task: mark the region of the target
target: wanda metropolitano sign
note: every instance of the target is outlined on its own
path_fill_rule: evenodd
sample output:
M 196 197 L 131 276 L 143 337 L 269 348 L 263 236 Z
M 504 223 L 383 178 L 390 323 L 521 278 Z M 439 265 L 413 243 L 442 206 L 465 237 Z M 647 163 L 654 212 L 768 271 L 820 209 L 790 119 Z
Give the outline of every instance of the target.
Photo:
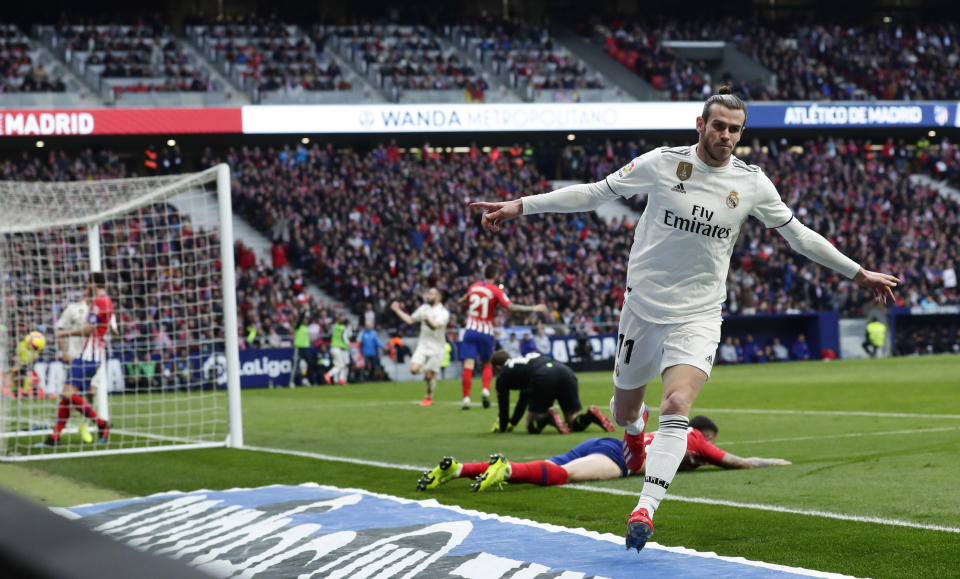
M 351 134 L 608 131 L 692 130 L 703 105 L 698 102 L 641 102 L 635 103 L 457 104 L 412 105 L 392 104 L 364 105 L 285 105 L 191 108 L 69 109 L 59 110 L 16 109 L 0 110 L 0 137 L 221 134 Z M 747 127 L 761 129 L 848 128 L 923 128 L 960 127 L 960 102 L 908 102 L 876 101 L 869 102 L 749 103 Z

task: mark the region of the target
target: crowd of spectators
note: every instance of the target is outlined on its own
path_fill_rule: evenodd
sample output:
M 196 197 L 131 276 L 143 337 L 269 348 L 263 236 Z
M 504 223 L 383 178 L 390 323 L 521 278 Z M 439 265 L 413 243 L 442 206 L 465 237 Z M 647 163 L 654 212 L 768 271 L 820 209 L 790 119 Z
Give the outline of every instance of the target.
M 460 312 L 455 301 L 490 256 L 504 264 L 504 282 L 512 294 L 551 305 L 549 317 L 522 321 L 556 323 L 570 327 L 615 323 L 622 296 L 622 261 L 612 257 L 628 253 L 630 223 L 605 223 L 592 214 L 538 216 L 509 224 L 507 233 L 493 237 L 477 229 L 477 215 L 464 205 L 467 200 L 539 193 L 551 187 L 522 152 L 452 154 L 419 147 L 402 153 L 394 145 L 378 147 L 363 156 L 356 151 L 302 145 L 280 149 L 230 149 L 223 159 L 231 164 L 238 181 L 235 206 L 239 212 L 258 218 L 295 266 L 310 272 L 358 312 L 369 302 L 380 316 L 393 299 L 414 307 L 423 288 L 435 284 L 447 293 L 447 304 L 455 316 Z M 826 139 L 806 142 L 798 149 L 755 142 L 740 156 L 763 167 L 801 220 L 836 244 L 841 251 L 878 269 L 898 273 L 906 283 L 897 298 L 899 305 L 936 305 L 960 302 L 954 274 L 960 259 L 960 204 L 926 187 L 910 184 L 908 172 L 915 162 L 914 151 L 901 142 L 876 150 L 867 142 Z M 781 237 L 748 219 L 737 242 L 728 279 L 726 314 L 791 313 L 836 309 L 847 315 L 861 315 L 871 296 L 841 276 L 814 264 L 791 250 Z M 569 151 L 562 154 L 567 176 L 585 180 L 601 180 L 624 160 L 646 151 L 646 144 L 607 143 L 593 154 Z M 205 164 L 222 159 L 209 151 Z
M 692 63 L 662 45 L 664 29 L 656 27 L 647 22 L 615 20 L 607 24 L 595 24 L 592 34 L 604 43 L 606 52 L 613 58 L 649 82 L 654 89 L 668 92 L 671 100 L 700 100 L 712 93 L 710 76 L 705 71 L 706 65 L 702 63 Z
M 111 87 L 115 93 L 132 92 L 205 92 L 221 90 L 206 71 L 190 58 L 177 41 L 172 37 L 163 24 L 155 21 L 145 21 L 134 24 L 74 24 L 64 21 L 57 25 L 55 42 L 63 51 L 64 59 L 82 73 L 92 72 L 102 79 L 144 79 L 137 83 L 118 83 Z
M 34 62 L 29 39 L 19 31 L 17 26 L 10 24 L 0 24 L 0 92 L 65 92 L 67 87 L 61 78 L 56 75 L 52 77 L 42 64 Z
M 330 26 L 326 30 L 326 38 L 333 39 L 353 55 L 354 60 L 365 70 L 378 76 L 383 87 L 392 86 L 405 90 L 434 90 L 461 89 L 481 92 L 489 88 L 487 82 L 470 63 L 459 57 L 455 51 L 443 47 L 431 29 L 422 25 L 406 25 L 364 23 L 355 25 Z
M 534 313 L 516 323 L 556 322 L 571 326 L 588 323 L 615 323 L 623 297 L 624 260 L 612 258 L 627 253 L 632 232 L 618 223 L 608 225 L 594 214 L 541 216 L 511 224 L 507 235 L 492 235 L 477 228 L 479 215 L 464 204 L 468 200 L 546 191 L 550 186 L 536 168 L 519 156 L 484 153 L 474 147 L 466 154 L 449 154 L 424 146 L 402 153 L 391 143 L 364 154 L 317 145 L 276 148 L 232 148 L 222 156 L 210 151 L 205 155 L 204 166 L 223 161 L 230 163 L 235 179 L 234 210 L 263 224 L 264 231 L 282 245 L 292 266 L 312 273 L 326 289 L 358 313 L 370 302 L 377 317 L 389 312 L 389 304 L 396 299 L 411 311 L 421 303 L 420 294 L 431 285 L 443 290 L 456 325 L 463 315 L 456 301 L 492 258 L 502 264 L 503 280 L 510 294 L 523 301 L 548 303 L 552 312 L 542 320 Z
M 716 363 L 720 365 L 750 364 L 772 362 L 798 361 L 809 360 L 819 355 L 811 352 L 804 334 L 799 333 L 789 347 L 783 343 L 780 337 L 774 336 L 767 342 L 760 340 L 755 340 L 752 334 L 746 334 L 742 339 L 738 336 L 727 336 L 718 347 L 716 358 Z
M 751 100 L 861 100 L 871 98 L 887 100 L 954 100 L 960 93 L 960 77 L 955 73 L 960 55 L 957 47 L 959 28 L 949 20 L 911 22 L 903 19 L 886 18 L 884 22 L 871 25 L 846 25 L 790 20 L 772 22 L 734 17 L 707 19 L 684 17 L 635 20 L 616 19 L 606 22 L 592 22 L 590 30 L 580 29 L 584 33 L 606 43 L 606 51 L 614 58 L 649 81 L 656 88 L 669 91 L 672 100 L 698 100 L 711 91 L 711 80 L 705 63 L 691 63 L 661 43 L 673 40 L 732 42 L 743 52 L 774 73 L 778 79 L 775 91 L 763 86 L 738 86 L 736 92 Z M 719 79 L 728 85 L 731 78 Z
M 537 89 L 604 88 L 605 84 L 602 77 L 589 69 L 584 63 L 559 46 L 555 46 L 546 27 L 529 24 L 518 18 L 508 20 L 496 19 L 487 16 L 453 26 L 451 34 L 465 38 L 467 45 L 476 49 L 480 60 L 491 64 L 498 72 L 510 74 L 516 87 L 524 79 Z
M 323 56 L 323 38 L 318 42 L 303 33 L 299 27 L 272 19 L 265 21 L 252 18 L 248 20 L 240 19 L 234 21 L 210 22 L 192 27 L 199 44 L 213 47 L 215 60 L 227 63 L 228 69 L 236 72 L 244 88 L 255 87 L 262 91 L 284 90 L 290 92 L 340 90 L 349 90 L 351 86 L 336 61 Z

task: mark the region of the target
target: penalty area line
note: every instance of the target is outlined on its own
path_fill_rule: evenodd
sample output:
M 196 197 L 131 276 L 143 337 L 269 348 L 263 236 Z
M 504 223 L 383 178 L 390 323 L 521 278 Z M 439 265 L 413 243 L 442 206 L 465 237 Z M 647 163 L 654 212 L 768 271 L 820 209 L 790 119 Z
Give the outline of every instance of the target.
M 960 528 L 946 526 L 926 524 L 887 518 L 852 515 L 817 510 L 797 509 L 772 505 L 739 502 L 697 497 L 687 497 L 668 494 L 665 498 L 668 500 L 764 511 L 825 518 L 855 522 L 904 527 L 960 534 Z M 398 464 L 347 457 L 334 456 L 311 452 L 251 446 L 244 445 L 241 449 L 254 451 L 295 456 L 314 459 L 419 472 L 429 471 L 429 467 L 404 464 Z M 638 492 L 596 486 L 580 483 L 559 486 L 558 488 L 636 497 Z

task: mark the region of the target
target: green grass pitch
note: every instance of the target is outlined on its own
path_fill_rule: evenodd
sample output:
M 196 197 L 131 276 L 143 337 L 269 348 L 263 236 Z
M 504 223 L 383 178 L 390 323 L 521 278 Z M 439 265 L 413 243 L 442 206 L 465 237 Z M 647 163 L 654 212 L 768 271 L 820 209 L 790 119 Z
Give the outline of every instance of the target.
M 713 418 L 720 427 L 718 445 L 738 455 L 788 458 L 793 466 L 743 471 L 722 471 L 711 467 L 678 475 L 656 517 L 656 542 L 776 563 L 871 577 L 912 577 L 955 576 L 960 568 L 960 533 L 750 508 L 669 500 L 670 496 L 748 503 L 807 512 L 815 511 L 954 528 L 960 524 L 960 355 L 918 358 L 777 364 L 716 368 L 693 411 Z M 171 490 L 214 489 L 309 482 L 359 488 L 412 498 L 434 498 L 443 503 L 620 535 L 636 496 L 511 484 L 502 491 L 471 494 L 467 480 L 457 480 L 428 494 L 415 491 L 416 471 L 253 451 L 217 449 L 98 457 L 0 465 L 0 483 L 53 505 L 68 505 Z M 435 406 L 421 408 L 422 383 L 383 383 L 348 386 L 244 391 L 243 400 L 245 442 L 249 445 L 427 468 L 449 453 L 461 460 L 481 461 L 494 451 L 519 461 L 547 458 L 589 437 L 605 435 L 596 426 L 577 434 L 490 433 L 496 409 L 460 411 L 459 377 L 440 382 Z M 609 373 L 580 374 L 581 401 L 606 409 L 612 388 Z M 640 479 L 619 479 L 590 485 L 638 493 Z M 648 388 L 648 404 L 658 405 L 661 384 Z

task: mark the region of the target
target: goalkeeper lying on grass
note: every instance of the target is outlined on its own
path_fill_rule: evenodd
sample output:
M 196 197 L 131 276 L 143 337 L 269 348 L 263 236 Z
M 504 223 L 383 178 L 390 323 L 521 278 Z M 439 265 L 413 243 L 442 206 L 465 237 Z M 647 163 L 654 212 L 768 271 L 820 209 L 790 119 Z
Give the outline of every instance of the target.
M 431 490 L 455 478 L 473 478 L 472 491 L 484 491 L 495 485 L 500 489 L 504 483 L 529 483 L 541 485 L 559 485 L 582 481 L 614 479 L 644 472 L 645 446 L 656 436 L 655 432 L 635 436 L 625 433 L 622 441 L 611 437 L 595 438 L 584 441 L 566 453 L 546 460 L 522 463 L 510 462 L 501 454 L 493 454 L 488 462 L 461 463 L 447 456 L 432 470 L 423 474 L 418 482 L 417 490 Z M 716 424 L 706 416 L 697 416 L 690 420 L 687 441 L 687 450 L 679 470 L 693 470 L 707 463 L 729 469 L 736 469 L 791 465 L 788 460 L 769 458 L 742 458 L 722 450 L 714 445 L 718 431 Z

